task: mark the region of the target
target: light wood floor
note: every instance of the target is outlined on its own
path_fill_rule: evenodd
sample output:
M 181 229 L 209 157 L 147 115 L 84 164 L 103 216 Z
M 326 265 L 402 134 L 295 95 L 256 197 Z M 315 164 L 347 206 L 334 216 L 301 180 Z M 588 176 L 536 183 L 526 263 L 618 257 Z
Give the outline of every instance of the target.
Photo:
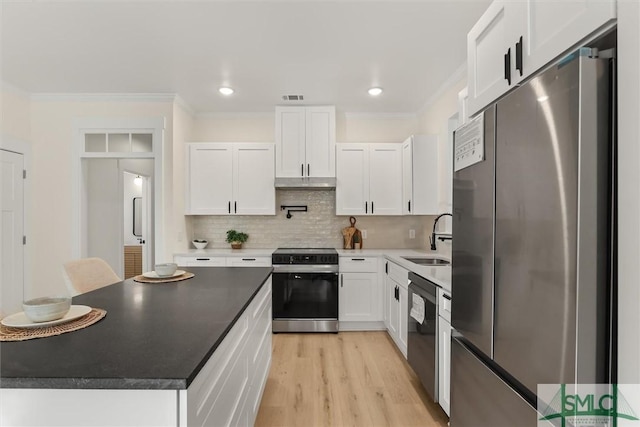
M 387 333 L 382 332 L 342 332 L 338 334 L 274 334 L 273 339 L 273 356 L 271 368 L 255 425 L 259 427 L 274 426 L 431 426 L 446 427 L 448 419 L 438 404 L 431 402 L 414 373 Z

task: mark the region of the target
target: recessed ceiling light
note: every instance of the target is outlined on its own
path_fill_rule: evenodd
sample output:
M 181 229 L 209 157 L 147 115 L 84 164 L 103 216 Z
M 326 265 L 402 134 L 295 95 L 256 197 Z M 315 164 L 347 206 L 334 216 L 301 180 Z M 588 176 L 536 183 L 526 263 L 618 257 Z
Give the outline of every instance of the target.
M 368 93 L 372 96 L 377 96 L 381 94 L 382 92 L 382 88 L 378 87 L 373 87 L 368 90 Z
M 220 86 L 219 91 L 222 95 L 228 96 L 233 94 L 234 92 L 234 90 L 232 88 L 228 87 L 221 87 Z

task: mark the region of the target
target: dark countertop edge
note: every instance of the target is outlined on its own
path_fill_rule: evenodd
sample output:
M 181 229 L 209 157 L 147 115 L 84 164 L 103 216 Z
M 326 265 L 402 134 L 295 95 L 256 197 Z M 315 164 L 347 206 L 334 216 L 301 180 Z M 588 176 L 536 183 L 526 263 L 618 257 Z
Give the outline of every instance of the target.
M 140 379 L 118 378 L 92 378 L 88 379 L 80 378 L 11 378 L 3 377 L 0 381 L 0 389 L 97 389 L 140 390 L 177 390 L 186 389 L 187 385 L 185 379 Z
M 271 266 L 268 274 L 233 319 L 229 323 L 218 339 L 211 346 L 203 358 L 186 379 L 180 378 L 62 378 L 24 378 L 0 377 L 0 389 L 98 389 L 137 390 L 183 390 L 188 388 L 239 319 L 269 279 L 273 270 Z
M 213 343 L 210 349 L 188 377 L 186 379 L 186 383 L 184 388 L 188 388 L 195 378 L 199 373 L 225 338 L 254 299 L 269 279 L 273 271 L 273 267 L 269 267 L 269 272 L 261 284 L 257 288 L 242 308 L 236 315 L 226 328 L 217 341 Z M 248 267 L 252 269 L 257 267 Z

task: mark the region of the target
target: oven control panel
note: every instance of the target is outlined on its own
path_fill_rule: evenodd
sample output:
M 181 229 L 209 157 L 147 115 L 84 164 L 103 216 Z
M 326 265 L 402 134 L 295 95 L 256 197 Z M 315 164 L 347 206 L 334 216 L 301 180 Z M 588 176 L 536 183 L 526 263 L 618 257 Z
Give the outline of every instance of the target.
M 317 265 L 338 264 L 338 254 L 272 254 L 272 264 L 300 264 Z

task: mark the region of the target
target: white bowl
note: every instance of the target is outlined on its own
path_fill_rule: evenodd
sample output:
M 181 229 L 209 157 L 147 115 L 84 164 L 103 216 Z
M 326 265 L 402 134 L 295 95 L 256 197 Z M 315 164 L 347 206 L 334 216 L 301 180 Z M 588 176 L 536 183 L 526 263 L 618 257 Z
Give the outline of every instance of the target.
M 33 322 L 42 322 L 56 320 L 65 316 L 71 307 L 71 297 L 42 297 L 23 302 L 23 309 L 26 316 Z
M 207 240 L 199 239 L 194 239 L 192 242 L 193 245 L 198 249 L 203 249 L 207 246 L 208 242 Z
M 156 274 L 160 277 L 167 277 L 171 276 L 176 272 L 177 268 L 177 264 L 173 263 L 165 263 L 161 264 L 156 264 L 155 266 L 155 270 Z

